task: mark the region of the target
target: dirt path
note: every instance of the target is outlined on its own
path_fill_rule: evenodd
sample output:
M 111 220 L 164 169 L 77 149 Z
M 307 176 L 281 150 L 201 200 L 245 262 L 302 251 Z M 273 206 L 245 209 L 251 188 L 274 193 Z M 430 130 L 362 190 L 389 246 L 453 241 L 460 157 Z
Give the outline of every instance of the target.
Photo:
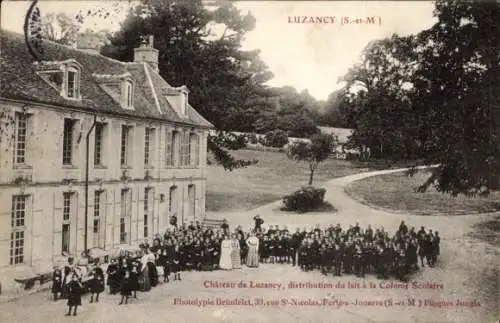
M 51 302 L 46 292 L 24 297 L 14 302 L 0 304 L 0 322 L 97 322 L 101 323 L 140 322 L 156 323 L 217 322 L 244 323 L 248 322 L 297 323 L 307 322 L 378 323 L 491 323 L 498 319 L 498 268 L 499 250 L 484 242 L 468 237 L 473 224 L 493 215 L 441 217 L 394 214 L 379 210 L 374 210 L 355 201 L 345 194 L 343 187 L 354 180 L 395 171 L 393 170 L 354 175 L 327 182 L 327 200 L 337 207 L 338 212 L 334 214 L 324 213 L 298 215 L 278 212 L 279 201 L 253 211 L 218 215 L 225 217 L 232 223 L 240 223 L 247 227 L 252 226 L 252 217 L 259 212 L 266 222 L 265 225 L 286 223 L 290 229 L 318 224 L 340 223 L 345 226 L 359 222 L 362 227 L 370 223 L 377 227 L 382 225 L 389 231 L 393 231 L 402 219 L 411 226 L 431 228 L 440 231 L 442 238 L 441 254 L 437 267 L 422 269 L 412 277 L 412 282 L 442 284 L 444 289 L 386 289 L 380 288 L 391 281 L 381 281 L 370 275 L 363 280 L 352 276 L 326 277 L 317 272 L 305 273 L 289 265 L 262 264 L 258 269 L 244 268 L 239 270 L 207 272 L 183 272 L 183 281 L 159 286 L 147 293 L 138 293 L 138 299 L 125 306 L 118 306 L 119 296 L 103 294 L 98 304 L 92 304 L 85 298 L 78 317 L 63 317 L 66 310 L 65 302 Z M 233 283 L 265 282 L 284 285 L 285 289 L 259 288 L 206 288 L 206 281 Z M 419 300 L 448 301 L 455 303 L 459 300 L 479 302 L 480 308 L 434 307 L 419 307 Z M 341 288 L 291 288 L 289 282 L 343 284 Z M 321 306 L 307 305 L 308 300 L 326 300 L 330 302 L 339 301 L 347 302 L 348 306 Z M 175 299 L 212 302 L 216 304 L 201 307 L 194 305 L 175 305 Z M 238 299 L 251 302 L 253 305 L 219 305 L 216 300 Z M 392 301 L 392 306 L 355 305 L 357 301 Z M 349 284 L 359 284 L 359 288 L 346 288 Z M 362 284 L 372 285 L 376 288 L 363 289 Z M 305 302 L 300 305 L 289 304 L 294 300 Z M 259 305 L 261 300 L 271 304 Z M 414 306 L 407 300 L 415 300 Z
M 324 198 L 338 209 L 337 213 L 319 213 L 293 214 L 279 211 L 280 201 L 247 212 L 219 214 L 218 217 L 227 218 L 230 223 L 238 223 L 250 228 L 253 224 L 252 218 L 256 214 L 260 214 L 267 224 L 280 225 L 286 223 L 289 229 L 306 227 L 310 228 L 317 224 L 323 225 L 340 223 L 344 227 L 357 222 L 364 227 L 370 224 L 375 227 L 382 226 L 392 233 L 403 219 L 409 227 L 413 226 L 418 230 L 420 226 L 440 232 L 441 238 L 441 256 L 437 268 L 426 268 L 412 277 L 416 281 L 438 282 L 444 284 L 444 290 L 437 292 L 419 294 L 437 300 L 477 300 L 482 304 L 480 308 L 457 310 L 438 310 L 417 311 L 411 322 L 487 322 L 495 317 L 499 318 L 499 309 L 500 279 L 497 268 L 500 268 L 500 249 L 470 236 L 475 224 L 493 218 L 495 214 L 453 216 L 425 216 L 391 212 L 384 210 L 373 209 L 354 200 L 345 193 L 344 188 L 348 184 L 368 177 L 401 171 L 405 169 L 396 169 L 357 174 L 332 180 L 323 186 L 328 190 Z M 418 297 L 419 293 L 413 293 L 414 297 Z

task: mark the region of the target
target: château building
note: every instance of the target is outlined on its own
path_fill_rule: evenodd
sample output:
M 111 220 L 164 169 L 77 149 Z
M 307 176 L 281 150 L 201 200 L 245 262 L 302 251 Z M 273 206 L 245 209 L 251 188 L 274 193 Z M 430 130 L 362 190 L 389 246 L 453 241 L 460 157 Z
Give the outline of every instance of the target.
M 42 59 L 36 60 L 27 49 L 24 36 L 2 30 L 1 40 L 0 87 L 0 272 L 14 268 L 27 267 L 35 271 L 45 267 L 62 254 L 80 255 L 83 250 L 95 247 L 107 250 L 148 240 L 168 226 L 170 216 L 176 215 L 179 223 L 202 219 L 205 213 L 207 132 L 214 127 L 189 104 L 187 86 L 171 87 L 158 73 L 158 51 L 153 46 L 152 37 L 134 50 L 134 62 L 121 62 L 101 55 L 92 41 L 83 42 L 76 48 L 44 41 Z

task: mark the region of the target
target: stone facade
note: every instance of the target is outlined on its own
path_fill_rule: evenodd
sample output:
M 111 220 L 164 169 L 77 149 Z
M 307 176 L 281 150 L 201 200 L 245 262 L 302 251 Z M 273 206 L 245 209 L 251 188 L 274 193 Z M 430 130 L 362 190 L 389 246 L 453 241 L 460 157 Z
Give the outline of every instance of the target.
M 122 63 L 96 54 L 60 47 L 54 53 L 59 56 L 45 62 L 30 62 L 17 35 L 7 34 L 3 42 L 10 42 L 9 50 L 2 52 L 2 79 L 12 79 L 2 90 L 0 97 L 0 206 L 0 272 L 4 277 L 12 277 L 8 272 L 22 271 L 27 268 L 34 274 L 50 270 L 52 262 L 63 254 L 80 255 L 84 250 L 96 247 L 108 250 L 122 246 L 138 244 L 164 232 L 172 215 L 176 215 L 179 223 L 202 220 L 205 214 L 207 136 L 212 125 L 197 113 L 186 100 L 174 97 L 183 95 L 182 91 L 167 84 L 151 66 L 143 62 Z M 54 69 L 49 73 L 61 73 L 66 80 L 62 88 L 54 88 L 46 67 Z M 69 59 L 79 78 L 72 85 L 67 82 L 70 69 L 58 68 L 69 62 L 62 59 Z M 69 96 L 68 91 L 75 83 L 79 88 Z M 169 90 L 170 97 L 161 97 L 160 92 Z M 86 178 L 87 151 L 88 155 L 88 182 Z M 49 76 L 42 78 L 37 76 L 38 71 Z M 84 223 L 87 203 L 87 225 Z M 183 102 L 184 107 L 174 106 Z M 84 197 L 88 186 L 88 198 Z

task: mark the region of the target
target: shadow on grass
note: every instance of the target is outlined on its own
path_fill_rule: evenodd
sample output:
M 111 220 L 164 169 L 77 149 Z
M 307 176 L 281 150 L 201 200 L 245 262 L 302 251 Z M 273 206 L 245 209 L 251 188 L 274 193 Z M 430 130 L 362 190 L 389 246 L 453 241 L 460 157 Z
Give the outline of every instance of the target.
M 330 203 L 325 201 L 320 205 L 316 207 L 306 210 L 290 210 L 285 207 L 286 206 L 280 206 L 279 211 L 287 212 L 291 212 L 299 214 L 310 213 L 308 212 L 320 213 L 327 212 L 331 213 L 339 211 Z

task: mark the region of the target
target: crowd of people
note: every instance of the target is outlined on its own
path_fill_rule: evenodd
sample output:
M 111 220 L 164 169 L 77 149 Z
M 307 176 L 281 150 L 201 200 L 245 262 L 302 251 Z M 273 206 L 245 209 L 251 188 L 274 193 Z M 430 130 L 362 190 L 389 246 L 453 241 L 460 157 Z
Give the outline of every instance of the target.
M 383 227 L 374 229 L 369 225 L 363 229 L 357 223 L 344 229 L 338 224 L 322 228 L 318 225 L 312 229 L 296 229 L 293 233 L 285 226 L 281 228 L 277 225 L 264 229 L 262 218 L 257 215 L 254 219 L 255 226 L 246 232 L 239 225 L 231 231 L 226 220 L 218 227 L 205 227 L 199 222 L 192 222 L 188 225 L 174 225 L 164 233 L 163 237 L 157 236 L 150 246 L 147 242 L 141 245 L 142 255 L 137 257 L 125 256 L 110 260 L 106 270 L 106 285 L 104 271 L 99 262 L 95 262 L 86 274 L 79 273 L 71 264 L 60 270 L 54 272 L 53 292 L 55 301 L 60 297 L 68 299 L 69 315 L 76 315 L 77 307 L 81 305 L 81 294 L 87 291 L 91 293 L 90 302 L 99 301 L 99 294 L 108 286 L 110 294 L 121 294 L 120 304 L 127 304 L 130 297 L 137 297 L 137 291 L 145 292 L 158 285 L 162 276 L 164 283 L 181 280 L 181 272 L 194 270 L 203 271 L 240 269 L 244 266 L 257 268 L 260 263 L 292 264 L 304 271 L 319 270 L 324 275 L 332 274 L 337 276 L 353 274 L 361 278 L 368 274 L 375 274 L 381 279 L 392 277 L 405 281 L 411 273 L 422 267 L 435 265 L 440 251 L 440 237 L 438 231 L 426 230 L 423 226 L 417 231 L 414 227 L 410 228 L 402 221 L 394 234 L 390 235 Z

